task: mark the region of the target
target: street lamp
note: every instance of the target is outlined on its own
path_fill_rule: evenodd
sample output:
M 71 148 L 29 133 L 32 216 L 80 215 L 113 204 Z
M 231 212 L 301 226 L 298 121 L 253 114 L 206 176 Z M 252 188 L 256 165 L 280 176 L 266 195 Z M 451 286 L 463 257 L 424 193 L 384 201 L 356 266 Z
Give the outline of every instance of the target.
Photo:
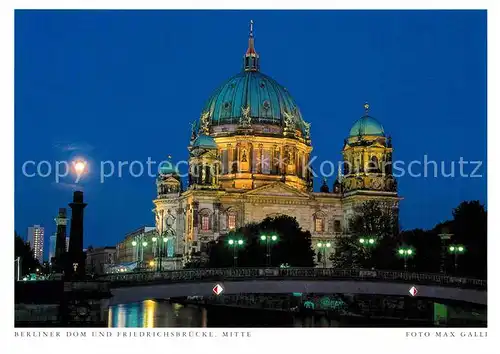
M 152 237 L 153 247 L 152 246 L 153 252 L 153 258 L 156 258 L 157 248 L 158 244 L 157 243 L 157 237 L 153 236 L 155 237 Z
M 230 239 L 229 238 L 228 243 L 233 249 L 233 267 L 236 267 L 237 265 L 237 250 L 236 252 L 237 247 L 242 247 L 242 246 L 244 242 L 242 239 L 234 240 L 236 239 Z
M 142 244 L 143 247 L 141 249 L 141 262 L 144 262 L 144 248 L 147 247 L 148 243 L 145 241 L 143 241 Z
M 399 248 L 398 251 L 399 256 L 403 258 L 404 260 L 404 269 L 406 272 L 407 268 L 407 259 L 413 257 L 415 254 L 414 250 L 410 248 Z
M 373 238 L 360 238 L 359 241 L 363 246 L 371 246 L 375 245 L 375 239 Z
M 316 243 L 320 253 L 321 254 L 322 252 L 323 268 L 326 268 L 326 250 L 331 247 L 331 243 L 329 242 L 324 243 L 320 242 Z
M 361 237 L 360 239 L 359 237 L 359 242 L 361 245 L 361 246 L 366 248 L 367 249 L 373 247 L 375 247 L 376 243 L 376 239 L 372 237 L 367 237 L 365 238 Z M 374 262 L 375 262 L 372 256 L 370 260 L 370 262 L 373 270 L 374 266 L 375 268 Z
M 457 261 L 458 256 L 464 254 L 465 252 L 466 251 L 464 246 L 463 245 L 451 244 L 448 249 L 449 253 L 453 254 L 454 256 L 454 265 L 455 273 L 457 270 Z
M 138 260 L 138 254 L 137 241 L 135 240 L 133 240 L 131 244 L 132 244 L 133 248 L 134 260 L 134 262 L 137 262 Z
M 260 237 L 261 241 L 264 241 L 266 245 L 266 264 L 269 268 L 271 265 L 271 244 L 276 242 L 279 240 L 278 239 L 277 235 L 273 234 L 274 235 L 261 235 Z

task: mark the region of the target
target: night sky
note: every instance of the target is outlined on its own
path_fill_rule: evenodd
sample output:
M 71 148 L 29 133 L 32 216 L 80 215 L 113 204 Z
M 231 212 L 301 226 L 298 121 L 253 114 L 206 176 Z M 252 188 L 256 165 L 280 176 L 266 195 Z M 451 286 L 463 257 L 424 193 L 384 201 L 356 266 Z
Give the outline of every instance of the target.
M 154 226 L 152 199 L 156 193 L 154 177 L 132 177 L 127 165 L 121 178 L 116 174 L 100 183 L 100 161 L 113 160 L 118 171 L 118 161 L 141 161 L 146 168 L 147 158 L 162 162 L 170 153 L 174 160 L 187 160 L 191 122 L 199 117 L 204 104 L 214 90 L 227 79 L 241 70 L 242 58 L 247 46 L 249 20 L 254 19 L 256 48 L 261 58 L 261 70 L 286 87 L 296 100 L 306 121 L 311 122 L 313 153 L 321 161 L 339 162 L 342 145 L 352 125 L 363 113 L 363 102 L 369 101 L 371 115 L 381 121 L 387 133 L 393 137 L 394 158 L 407 164 L 413 160 L 444 161 L 446 174 L 450 172 L 450 161 L 457 161 L 454 172 L 459 173 L 458 159 L 484 162 L 478 173 L 482 178 L 430 176 L 417 178 L 406 175 L 399 179 L 399 193 L 403 198 L 400 214 L 403 228 L 429 228 L 451 216 L 451 212 L 461 201 L 476 199 L 486 203 L 486 11 L 125 11 L 17 11 L 15 33 L 15 230 L 25 238 L 29 225 L 40 224 L 45 227 L 47 255 L 49 236 L 55 232 L 54 217 L 60 207 L 68 206 L 75 188 L 84 190 L 87 207 L 85 211 L 85 246 L 115 245 L 126 233 L 144 225 Z M 47 177 L 22 175 L 22 165 L 27 161 L 48 161 L 54 170 L 56 161 L 68 161 L 78 156 L 90 160 L 89 174 L 75 185 L 72 174 L 56 183 L 54 171 Z M 319 190 L 322 181 L 319 177 L 315 182 L 315 190 Z M 474 168 L 465 166 L 465 173 L 470 174 Z M 30 164 L 27 173 L 37 172 Z M 423 168 L 415 165 L 414 170 L 422 172 Z M 42 166 L 41 173 L 46 174 L 47 166 Z M 334 176 L 327 179 L 331 187 Z

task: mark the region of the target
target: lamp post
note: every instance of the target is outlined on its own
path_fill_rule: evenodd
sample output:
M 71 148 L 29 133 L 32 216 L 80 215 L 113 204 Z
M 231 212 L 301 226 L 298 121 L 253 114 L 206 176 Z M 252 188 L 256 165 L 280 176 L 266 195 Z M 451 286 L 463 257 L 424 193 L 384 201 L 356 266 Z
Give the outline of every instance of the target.
M 138 256 L 137 241 L 133 240 L 135 241 L 132 241 L 133 250 L 134 256 L 134 262 L 137 262 L 138 260 Z
M 146 246 L 147 248 L 148 243 L 145 241 L 143 241 L 142 244 L 143 247 L 141 249 L 141 263 L 145 262 L 144 261 L 144 250 Z
M 398 251 L 399 256 L 403 258 L 404 260 L 404 270 L 407 271 L 407 259 L 413 257 L 415 253 L 413 249 L 409 248 L 400 248 Z
M 161 246 L 160 253 L 160 272 L 162 269 L 161 270 L 162 259 L 163 255 L 167 255 L 168 237 L 164 237 L 166 236 L 162 237 L 162 241 L 163 241 Z
M 376 241 L 375 238 L 371 237 L 366 237 L 368 238 L 361 237 L 360 239 L 359 237 L 359 242 L 363 248 L 364 247 L 367 248 L 367 249 L 375 246 L 376 245 Z M 374 261 L 372 256 L 371 258 L 371 262 L 372 270 L 374 267 Z
M 228 243 L 233 249 L 233 267 L 235 267 L 236 269 L 237 263 L 237 247 L 242 247 L 244 242 L 243 241 L 242 239 L 230 239 L 229 238 Z
M 464 254 L 465 252 L 465 248 L 463 245 L 459 245 L 451 244 L 448 249 L 449 253 L 453 254 L 454 256 L 454 266 L 455 274 L 457 271 L 457 266 L 458 256 Z
M 448 230 L 444 230 L 444 232 L 438 235 L 440 237 L 441 243 L 440 272 L 444 274 L 445 273 L 446 263 L 445 261 L 446 257 L 446 244 L 449 239 L 454 235 L 446 232 Z
M 320 253 L 321 255 L 322 253 L 323 268 L 326 268 L 326 250 L 331 247 L 331 243 L 329 242 L 324 243 L 320 242 L 316 243 Z
M 161 257 L 161 252 L 160 252 L 158 239 L 156 236 L 153 236 L 151 240 L 153 244 L 152 246 L 153 252 L 153 259 L 156 260 L 157 256 Z M 157 261 L 152 264 L 156 266 L 156 270 L 158 271 L 160 263 Z M 157 250 L 158 247 L 158 252 Z
M 261 235 L 260 237 L 261 241 L 264 241 L 266 245 L 266 266 L 270 267 L 271 265 L 271 244 L 276 242 L 279 240 L 278 239 L 277 235 L 273 235 L 275 234 L 271 235 Z

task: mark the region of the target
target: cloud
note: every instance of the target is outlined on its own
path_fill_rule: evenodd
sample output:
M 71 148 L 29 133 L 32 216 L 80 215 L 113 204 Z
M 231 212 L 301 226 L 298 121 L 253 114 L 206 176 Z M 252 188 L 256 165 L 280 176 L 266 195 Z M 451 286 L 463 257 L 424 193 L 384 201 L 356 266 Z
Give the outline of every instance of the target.
M 83 190 L 83 186 L 80 184 L 70 183 L 60 182 L 58 183 L 54 181 L 54 182 L 50 183 L 57 188 L 65 190 Z
M 59 149 L 62 151 L 88 151 L 93 150 L 93 146 L 87 143 L 83 142 L 84 143 L 57 143 L 53 144 L 54 148 Z

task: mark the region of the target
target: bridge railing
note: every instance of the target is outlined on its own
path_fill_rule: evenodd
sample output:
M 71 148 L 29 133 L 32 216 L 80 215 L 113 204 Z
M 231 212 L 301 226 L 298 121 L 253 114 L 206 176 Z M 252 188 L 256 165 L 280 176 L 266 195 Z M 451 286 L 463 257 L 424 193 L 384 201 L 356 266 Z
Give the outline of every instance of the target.
M 139 284 L 155 282 L 170 282 L 174 283 L 198 281 L 223 280 L 240 280 L 262 278 L 289 279 L 316 279 L 329 280 L 338 279 L 409 282 L 423 284 L 433 284 L 449 286 L 468 287 L 486 289 L 486 280 L 457 277 L 440 274 L 416 273 L 397 271 L 354 269 L 312 268 L 200 268 L 196 269 L 177 270 L 158 272 L 143 272 L 110 274 L 102 276 L 98 279 L 114 283 Z

